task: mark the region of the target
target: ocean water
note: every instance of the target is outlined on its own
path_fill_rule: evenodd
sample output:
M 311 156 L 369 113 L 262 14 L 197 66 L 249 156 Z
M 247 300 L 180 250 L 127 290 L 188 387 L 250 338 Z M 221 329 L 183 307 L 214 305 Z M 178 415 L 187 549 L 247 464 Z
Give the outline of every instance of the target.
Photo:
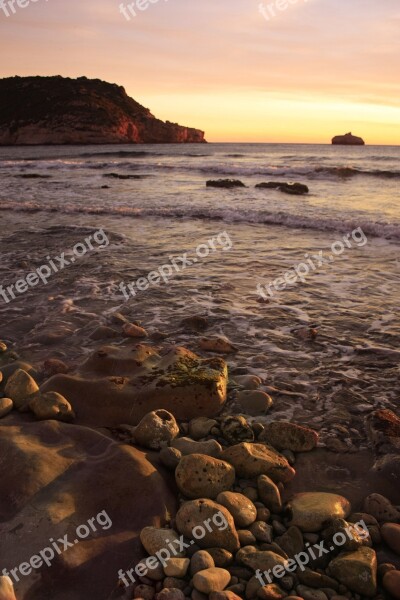
M 274 417 L 294 418 L 320 430 L 324 444 L 341 433 L 341 443 L 351 451 L 368 443 L 359 421 L 376 407 L 398 408 L 399 387 L 400 306 L 400 147 L 339 147 L 316 145 L 210 144 L 206 145 L 172 145 L 0 148 L 1 283 L 5 289 L 63 253 L 71 260 L 73 246 L 102 229 L 110 242 L 102 249 L 98 245 L 57 273 L 7 300 L 0 296 L 0 334 L 24 359 L 37 365 L 49 357 L 59 357 L 74 366 L 101 343 L 90 336 L 100 324 L 109 324 L 112 313 L 119 310 L 131 320 L 140 322 L 150 332 L 163 332 L 166 344 L 178 343 L 205 355 L 199 348 L 199 337 L 181 327 L 183 317 L 203 314 L 209 321 L 208 333 L 226 336 L 238 350 L 227 357 L 232 372 L 250 372 L 262 376 L 275 401 Z M 185 253 L 197 260 L 168 279 L 126 298 L 119 285 L 134 282 Z M 293 196 L 271 189 L 255 189 L 255 184 L 265 181 L 298 181 L 309 185 L 309 195 Z M 206 188 L 207 179 L 239 178 L 247 187 L 233 190 Z M 203 257 L 196 255 L 196 248 L 214 239 L 214 247 Z M 288 284 L 284 273 L 305 273 Z M 122 336 L 110 341 L 124 344 Z M 121 180 L 109 174 L 130 176 Z

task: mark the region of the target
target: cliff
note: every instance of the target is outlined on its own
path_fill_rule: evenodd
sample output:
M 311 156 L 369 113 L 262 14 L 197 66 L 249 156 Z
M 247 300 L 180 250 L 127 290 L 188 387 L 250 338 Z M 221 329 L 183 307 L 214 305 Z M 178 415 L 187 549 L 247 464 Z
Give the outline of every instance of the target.
M 359 137 L 351 135 L 353 134 L 351 133 L 347 133 L 347 134 L 339 136 L 334 137 L 332 140 L 332 144 L 335 145 L 365 145 L 365 143 L 363 139 Z
M 0 145 L 77 144 L 150 143 L 198 143 L 205 142 L 203 131 L 160 120 L 154 117 L 148 109 L 142 106 L 127 95 L 123 87 L 96 79 L 91 80 L 84 77 L 76 79 L 64 78 L 60 76 L 48 77 L 15 77 L 0 79 Z

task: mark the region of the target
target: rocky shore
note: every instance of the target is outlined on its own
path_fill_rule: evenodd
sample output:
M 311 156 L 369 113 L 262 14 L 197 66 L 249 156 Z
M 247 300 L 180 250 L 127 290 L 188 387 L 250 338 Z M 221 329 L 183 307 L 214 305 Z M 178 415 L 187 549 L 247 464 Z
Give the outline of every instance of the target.
M 0 502 L 2 565 L 9 571 L 52 540 L 67 534 L 98 511 L 106 509 L 112 520 L 112 528 L 68 549 L 49 567 L 16 581 L 6 576 L 0 578 L 0 600 L 35 600 L 40 598 L 178 600 L 381 600 L 400 599 L 400 531 L 399 480 L 400 419 L 389 409 L 376 410 L 359 421 L 376 456 L 370 483 L 359 470 L 352 481 L 343 476 L 345 464 L 361 458 L 357 455 L 336 455 L 321 448 L 318 431 L 274 416 L 273 393 L 258 376 L 235 369 L 230 375 L 225 358 L 238 351 L 227 339 L 202 333 L 207 324 L 202 316 L 189 319 L 184 325 L 194 331 L 202 357 L 182 347 L 163 345 L 161 332 L 149 332 L 115 312 L 110 323 L 94 332 L 98 339 L 110 338 L 122 331 L 124 344 L 101 346 L 76 369 L 51 356 L 36 368 L 20 359 L 5 342 L 0 342 L 0 472 L 3 484 Z M 182 541 L 179 551 L 171 552 L 172 541 Z M 159 557 L 151 568 L 147 566 L 154 555 Z

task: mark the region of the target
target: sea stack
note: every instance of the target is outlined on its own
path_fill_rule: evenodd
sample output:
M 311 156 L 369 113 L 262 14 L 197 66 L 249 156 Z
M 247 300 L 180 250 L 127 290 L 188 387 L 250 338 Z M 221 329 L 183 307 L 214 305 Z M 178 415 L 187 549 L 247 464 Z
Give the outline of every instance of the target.
M 351 132 L 348 133 L 344 135 L 336 136 L 332 139 L 332 144 L 335 145 L 365 145 L 365 142 L 361 137 L 353 136 Z
M 123 87 L 96 79 L 90 79 L 83 77 L 72 79 L 59 76 L 43 77 L 13 77 L 0 79 L 0 145 L 105 144 L 132 143 L 205 143 L 204 132 L 200 130 L 157 119 L 150 111 L 128 96 Z

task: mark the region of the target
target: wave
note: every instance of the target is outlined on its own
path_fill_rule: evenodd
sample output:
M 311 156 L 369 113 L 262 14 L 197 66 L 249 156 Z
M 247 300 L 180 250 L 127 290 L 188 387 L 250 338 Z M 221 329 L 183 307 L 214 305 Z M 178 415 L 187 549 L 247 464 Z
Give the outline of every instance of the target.
M 354 230 L 361 227 L 365 235 L 389 240 L 400 241 L 400 223 L 392 223 L 358 219 L 342 218 L 315 217 L 284 212 L 271 212 L 267 211 L 218 208 L 187 207 L 183 208 L 141 208 L 125 206 L 95 207 L 85 207 L 78 205 L 46 206 L 33 202 L 14 203 L 0 200 L 0 211 L 7 211 L 37 213 L 41 212 L 48 213 L 80 214 L 138 218 L 153 217 L 171 219 L 196 219 L 234 223 L 260 224 L 282 226 L 290 228 L 349 233 Z

